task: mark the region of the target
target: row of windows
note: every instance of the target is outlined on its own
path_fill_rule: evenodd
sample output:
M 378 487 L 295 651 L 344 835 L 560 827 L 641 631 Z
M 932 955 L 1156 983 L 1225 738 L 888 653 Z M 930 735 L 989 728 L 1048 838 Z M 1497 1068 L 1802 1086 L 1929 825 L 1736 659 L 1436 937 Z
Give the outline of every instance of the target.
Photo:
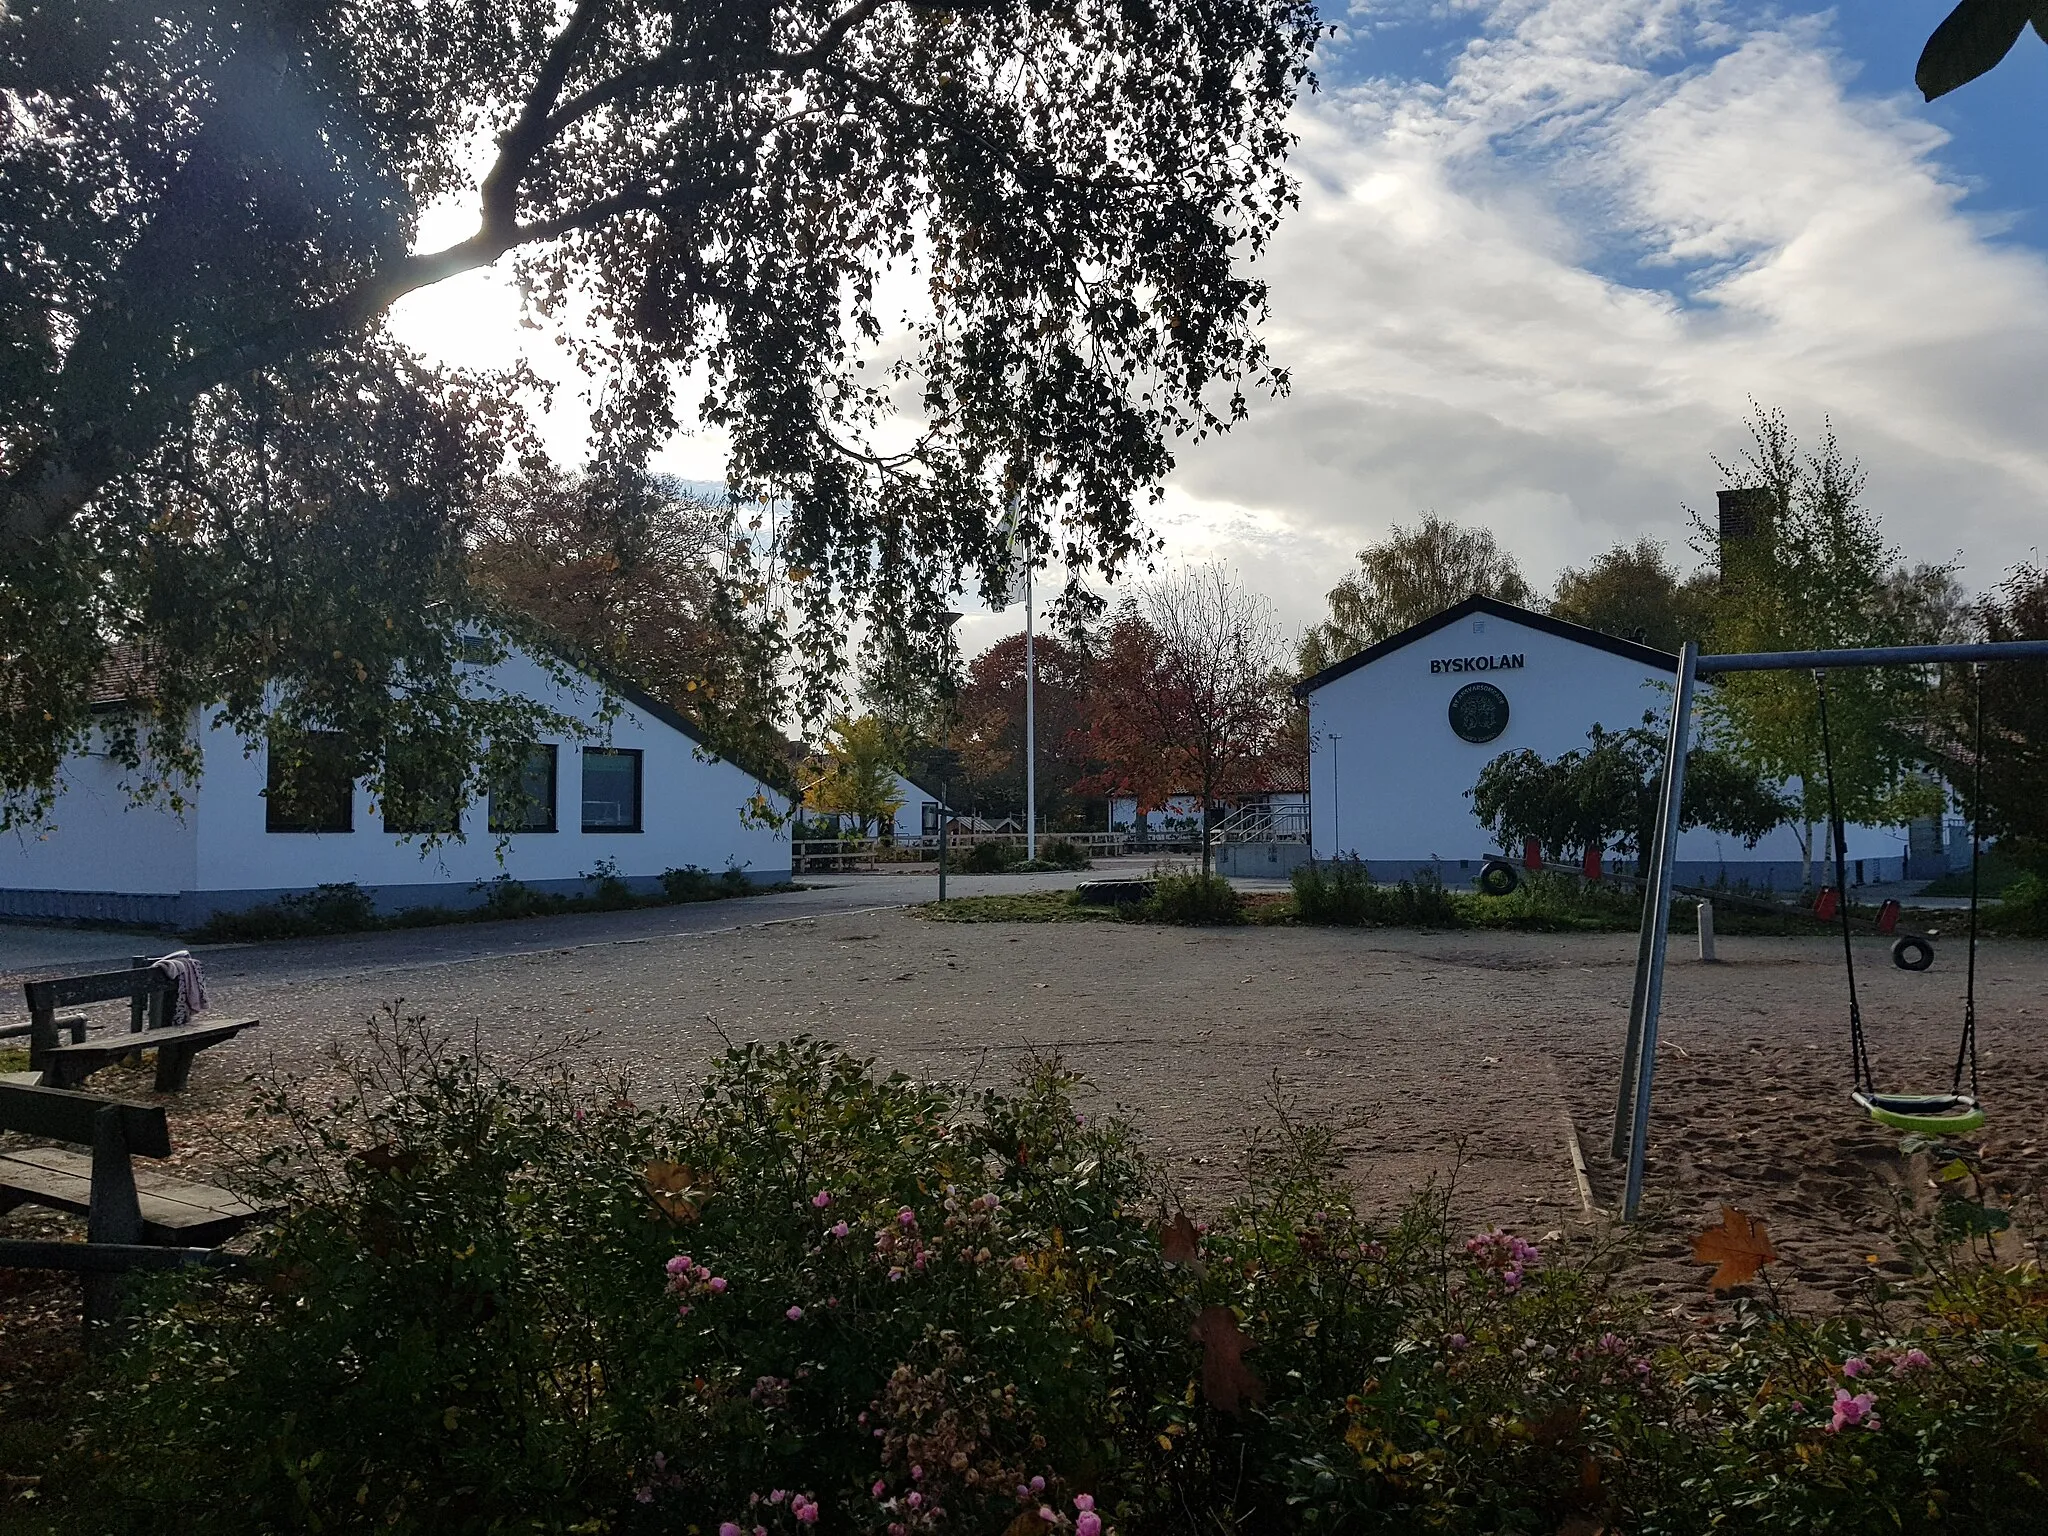
M 266 832 L 353 832 L 354 786 L 341 737 L 315 732 L 295 761 L 274 752 L 269 761 L 266 789 Z M 637 833 L 642 830 L 643 753 L 637 749 L 585 748 L 582 752 L 581 830 L 587 833 L 616 832 Z M 559 748 L 553 743 L 530 746 L 518 773 L 489 791 L 488 826 L 493 833 L 558 831 Z M 459 812 L 452 794 L 407 789 L 387 784 L 383 814 L 384 831 L 395 834 L 451 834 L 458 830 Z

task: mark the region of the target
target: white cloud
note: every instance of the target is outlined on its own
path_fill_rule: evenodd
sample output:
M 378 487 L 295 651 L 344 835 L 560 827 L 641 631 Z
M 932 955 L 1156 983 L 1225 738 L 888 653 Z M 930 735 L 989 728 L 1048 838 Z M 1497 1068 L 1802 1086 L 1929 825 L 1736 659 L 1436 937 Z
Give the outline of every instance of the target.
M 1903 101 L 1856 97 L 1816 18 L 1738 29 L 1723 7 L 1672 0 L 1506 0 L 1439 86 L 1378 80 L 1328 94 L 1300 113 L 1302 200 L 1264 267 L 1273 290 L 1272 343 L 1296 387 L 1227 437 L 1186 455 L 1169 499 L 1168 539 L 1236 560 L 1297 620 L 1312 618 L 1351 549 L 1425 508 L 1492 527 L 1535 579 L 1642 531 L 1683 546 L 1682 504 L 1709 505 L 1718 482 L 1708 456 L 1739 450 L 1748 396 L 1784 407 L 1809 439 L 1827 414 L 1870 473 L 1870 501 L 1911 556 L 1966 555 L 1968 579 L 1985 584 L 2038 540 L 2048 464 L 2037 421 L 2048 374 L 2048 262 L 1957 210 L 1961 191 L 1937 160 L 1944 139 Z
M 1295 388 L 1223 438 L 1188 450 L 1152 520 L 1170 560 L 1223 558 L 1272 598 L 1290 625 L 1314 621 L 1357 546 L 1427 509 L 1492 528 L 1535 580 L 1645 531 L 1684 551 L 1683 505 L 1710 506 L 1718 481 L 1709 457 L 1739 452 L 1748 397 L 1785 407 L 1802 437 L 1816 437 L 1826 414 L 1869 471 L 1869 498 L 1909 556 L 1967 559 L 1966 580 L 1985 585 L 2040 541 L 2048 456 L 2038 424 L 2048 381 L 2048 260 L 1959 209 L 1962 188 L 1941 166 L 1944 138 L 1907 99 L 1854 94 L 1852 65 L 1830 51 L 1827 16 L 1756 16 L 1751 0 L 1380 0 L 1356 8 L 1349 34 L 1369 62 L 1374 28 L 1415 19 L 1478 25 L 1440 83 L 1381 78 L 1326 92 L 1299 111 L 1301 200 L 1263 266 L 1274 297 L 1270 339 Z M 393 316 L 400 333 L 447 360 L 491 367 L 523 354 L 560 384 L 549 436 L 566 457 L 580 451 L 588 389 L 546 335 L 520 328 L 517 289 L 496 271 L 470 274 L 409 298 Z M 663 466 L 705 480 L 722 475 L 722 435 L 680 437 Z M 962 621 L 968 651 L 1022 625 L 1019 607 Z M 908 276 L 896 274 L 885 310 L 909 303 Z M 466 234 L 470 211 L 451 209 L 443 235 Z

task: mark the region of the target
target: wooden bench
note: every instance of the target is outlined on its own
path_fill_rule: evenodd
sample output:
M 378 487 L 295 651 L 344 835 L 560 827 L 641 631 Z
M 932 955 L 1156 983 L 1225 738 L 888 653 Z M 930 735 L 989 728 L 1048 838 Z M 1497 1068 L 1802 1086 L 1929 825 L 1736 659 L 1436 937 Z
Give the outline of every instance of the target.
M 29 1015 L 30 1066 L 50 1087 L 73 1088 L 104 1066 L 148 1048 L 157 1051 L 155 1087 L 158 1092 L 181 1091 L 187 1084 L 193 1057 L 202 1050 L 225 1041 L 260 1022 L 253 1018 L 218 1019 L 196 1024 L 170 1025 L 175 986 L 144 958 L 124 970 L 32 981 L 24 986 Z M 106 1032 L 97 1040 L 88 1039 L 84 1014 L 58 1016 L 59 1007 L 124 999 L 131 1003 L 128 1034 Z M 67 1030 L 72 1037 L 67 1044 L 60 1039 Z
M 85 1216 L 87 1244 L 0 1240 L 0 1267 L 65 1269 L 84 1272 L 87 1323 L 109 1321 L 116 1311 L 118 1275 L 128 1269 L 210 1261 L 212 1247 L 268 1213 L 224 1189 L 151 1171 L 137 1177 L 130 1156 L 168 1157 L 171 1147 L 164 1109 L 28 1082 L 29 1073 L 0 1077 L 0 1129 L 91 1148 L 89 1157 L 61 1147 L 36 1147 L 0 1153 L 0 1213 L 31 1203 Z

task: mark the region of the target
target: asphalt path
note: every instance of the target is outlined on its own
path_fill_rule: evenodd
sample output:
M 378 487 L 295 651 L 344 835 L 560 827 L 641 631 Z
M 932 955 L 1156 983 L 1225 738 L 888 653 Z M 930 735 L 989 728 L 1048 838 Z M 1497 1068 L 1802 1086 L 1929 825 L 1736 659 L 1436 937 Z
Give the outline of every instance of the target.
M 266 942 L 197 946 L 211 990 L 268 979 L 325 980 L 430 969 L 513 957 L 618 945 L 647 944 L 811 919 L 824 915 L 896 908 L 933 901 L 937 895 L 937 874 L 929 869 L 906 873 L 884 872 L 804 877 L 804 889 L 710 902 Z M 134 954 L 163 951 L 175 943 L 161 935 L 25 925 L 0 925 L 0 977 L 32 976 L 38 972 L 80 969 L 98 963 L 122 965 Z M 948 894 L 962 896 L 1068 889 L 1085 879 L 1132 877 L 1151 872 L 1153 859 L 1101 860 L 1092 871 L 988 876 L 948 875 Z M 1249 889 L 1273 882 L 1239 882 Z

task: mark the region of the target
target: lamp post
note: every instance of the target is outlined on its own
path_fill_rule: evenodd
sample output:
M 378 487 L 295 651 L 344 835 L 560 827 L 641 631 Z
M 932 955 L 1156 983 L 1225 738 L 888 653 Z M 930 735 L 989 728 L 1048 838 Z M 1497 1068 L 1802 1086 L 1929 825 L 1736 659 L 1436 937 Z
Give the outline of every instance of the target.
M 1339 733 L 1331 732 L 1326 735 L 1332 744 L 1331 761 L 1331 789 L 1333 836 L 1333 859 L 1341 860 L 1343 856 L 1341 837 L 1341 796 L 1339 772 L 1339 753 L 1338 744 L 1342 738 Z

